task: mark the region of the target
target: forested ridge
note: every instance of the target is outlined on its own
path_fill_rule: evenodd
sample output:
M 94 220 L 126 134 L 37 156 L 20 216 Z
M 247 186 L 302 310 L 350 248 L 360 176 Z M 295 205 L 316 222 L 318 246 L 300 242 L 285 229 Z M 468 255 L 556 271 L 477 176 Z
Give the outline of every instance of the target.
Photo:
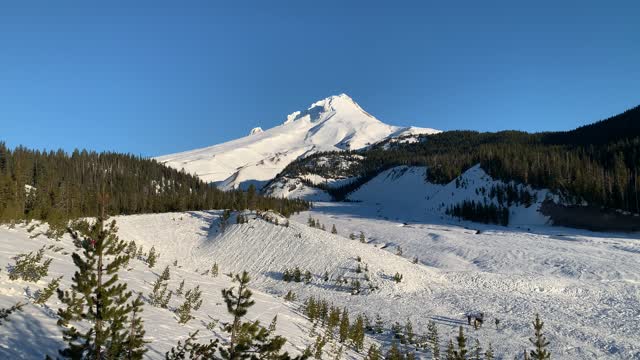
M 358 165 L 351 165 L 342 176 L 356 176 L 357 180 L 342 187 L 330 188 L 323 184 L 315 185 L 326 190 L 338 200 L 345 199 L 348 194 L 379 173 L 391 167 L 401 165 L 428 166 L 427 179 L 435 183 L 448 183 L 472 166 L 479 163 L 493 178 L 529 184 L 536 188 L 547 188 L 563 196 L 567 201 L 578 203 L 583 201 L 600 206 L 640 213 L 640 107 L 638 106 L 618 115 L 571 131 L 561 132 L 529 133 L 517 131 L 505 131 L 494 133 L 482 133 L 474 131 L 450 131 L 432 135 L 423 135 L 417 143 L 381 143 L 364 150 L 350 153 L 362 155 Z M 323 153 L 293 162 L 283 171 L 283 175 L 291 176 L 312 172 L 304 163 L 316 158 L 346 155 Z M 335 168 L 319 175 L 335 176 Z
M 44 220 L 55 226 L 65 224 L 69 219 L 98 215 L 99 193 L 108 195 L 108 213 L 114 215 L 212 209 L 273 209 L 285 215 L 308 208 L 309 204 L 305 201 L 280 199 L 262 196 L 253 189 L 247 192 L 237 191 L 224 192 L 189 174 L 163 165 L 154 160 L 132 155 L 107 152 L 101 153 L 77 150 L 70 154 L 63 151 L 38 151 L 20 147 L 10 149 L 0 141 L 0 223 L 15 220 Z

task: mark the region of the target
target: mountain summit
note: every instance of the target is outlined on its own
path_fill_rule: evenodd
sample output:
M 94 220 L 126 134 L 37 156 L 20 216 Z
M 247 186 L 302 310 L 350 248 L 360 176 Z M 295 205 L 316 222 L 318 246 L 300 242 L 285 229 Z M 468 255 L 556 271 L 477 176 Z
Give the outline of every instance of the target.
M 273 178 L 291 162 L 299 157 L 322 151 L 357 150 L 386 139 L 413 134 L 427 134 L 439 132 L 432 128 L 400 127 L 385 124 L 365 111 L 345 93 L 323 99 L 312 104 L 308 109 L 291 113 L 281 125 L 262 131 L 254 129 L 249 136 L 217 145 L 190 151 L 157 157 L 157 160 L 169 166 L 197 175 L 205 181 L 213 182 L 223 189 L 235 188 L 253 183 L 259 186 Z

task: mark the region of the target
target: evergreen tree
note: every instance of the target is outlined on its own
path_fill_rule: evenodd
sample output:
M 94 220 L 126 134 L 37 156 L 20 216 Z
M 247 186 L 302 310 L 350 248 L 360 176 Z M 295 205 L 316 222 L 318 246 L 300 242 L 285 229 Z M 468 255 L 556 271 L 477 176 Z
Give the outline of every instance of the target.
M 331 233 L 333 234 L 337 234 L 337 230 L 335 224 L 332 225 Z
M 437 360 L 440 358 L 440 343 L 438 331 L 436 323 L 434 321 L 430 320 L 428 324 L 428 333 L 427 338 L 428 336 L 429 348 L 431 349 L 432 359 Z
M 161 275 L 160 276 L 161 281 L 166 281 L 170 280 L 170 271 L 169 266 L 166 266 Z
M 218 263 L 214 263 L 211 270 L 211 274 L 213 277 L 217 277 L 219 273 Z
M 362 315 L 358 315 L 355 320 L 351 327 L 350 333 L 349 337 L 354 347 L 358 352 L 364 350 L 364 344 L 365 330 L 364 319 Z
M 162 275 L 156 279 L 153 285 L 152 292 L 149 297 L 150 304 L 154 306 L 163 308 L 167 308 L 169 302 L 173 292 L 168 290 L 168 285 L 167 280 L 164 280 Z
M 156 251 L 154 246 L 152 246 L 147 256 L 147 263 L 149 267 L 149 268 L 153 268 L 155 265 L 159 256 L 159 255 Z
M 126 243 L 116 237 L 117 228 L 114 221 L 105 226 L 104 204 L 107 197 L 103 196 L 102 213 L 91 226 L 85 222 L 76 223 L 73 229 L 68 229 L 75 243 L 82 251 L 81 255 L 73 252 L 72 258 L 77 270 L 72 279 L 73 283 L 70 291 L 58 291 L 59 298 L 66 308 L 59 310 L 58 324 L 63 327 L 63 337 L 69 346 L 59 352 L 63 358 L 110 358 L 119 356 L 125 348 L 129 333 L 127 326 L 127 318 L 134 308 L 128 302 L 131 295 L 125 283 L 119 281 L 117 272 L 122 269 L 128 258 L 124 251 Z M 72 324 L 76 322 L 85 322 L 86 333 L 80 331 Z
M 384 331 L 384 323 L 382 320 L 382 319 L 379 314 L 376 314 L 376 316 L 374 328 L 374 332 L 377 334 L 382 334 Z
M 219 345 L 219 340 L 209 340 L 209 343 L 202 344 L 195 342 L 199 329 L 193 333 L 190 333 L 188 338 L 184 342 L 178 341 L 177 345 L 165 354 L 165 360 L 204 359 L 216 359 L 216 355 Z
M 550 352 L 546 348 L 549 344 L 544 335 L 542 331 L 544 323 L 540 319 L 538 313 L 533 324 L 535 332 L 535 338 L 531 338 L 530 341 L 536 348 L 530 352 L 531 357 L 536 360 L 545 360 L 550 359 Z
M 364 234 L 361 230 L 359 237 L 360 242 L 362 243 L 366 243 L 366 239 Z
M 408 344 L 413 344 L 414 342 L 414 334 L 412 322 L 409 320 L 411 319 L 407 319 L 407 321 L 405 325 L 405 332 L 404 336 Z
M 464 335 L 462 326 L 460 326 L 459 329 L 459 333 L 457 337 L 456 336 L 457 345 L 457 349 L 455 352 L 455 359 L 458 360 L 466 360 L 467 351 L 466 347 L 466 343 L 467 339 Z
M 268 328 L 269 333 L 271 334 L 275 333 L 277 325 L 277 313 L 273 318 Z
M 493 349 L 491 343 L 489 343 L 487 349 L 485 353 L 485 360 L 494 360 L 494 354 Z
M 9 274 L 9 280 L 15 280 L 20 279 L 31 282 L 36 282 L 47 275 L 49 266 L 53 260 L 50 258 L 41 263 L 45 250 L 44 246 L 35 253 L 31 252 L 27 254 L 20 254 L 15 257 L 16 264 L 10 267 Z
M 396 342 L 394 341 L 385 358 L 385 360 L 403 360 L 405 359 L 402 353 L 399 349 Z
M 348 310 L 345 307 L 342 311 L 342 317 L 339 326 L 339 340 L 341 343 L 348 339 L 349 335 L 349 330 L 350 326 Z
M 56 291 L 59 286 L 60 282 L 63 277 L 64 276 L 60 276 L 60 277 L 54 279 L 46 286 L 44 290 L 38 292 L 36 296 L 35 303 L 38 304 L 45 304 L 48 300 Z
M 446 360 L 456 360 L 458 359 L 455 351 L 454 345 L 452 340 L 450 340 L 447 347 L 445 357 Z
M 24 304 L 20 303 L 18 303 L 8 308 L 0 308 L 0 325 L 2 325 L 3 321 L 7 321 L 8 317 L 15 312 L 20 311 L 22 311 Z
M 184 292 L 185 280 L 183 279 L 179 285 L 179 286 L 176 291 L 176 295 L 178 296 L 182 296 Z
M 134 360 L 142 359 L 147 350 L 145 344 L 149 342 L 144 340 L 145 331 L 143 325 L 143 321 L 140 315 L 143 310 L 143 303 L 141 294 L 139 294 L 137 298 L 132 302 L 131 306 L 132 308 L 129 323 L 129 331 L 124 348 L 125 357 L 123 358 Z
M 288 353 L 280 353 L 287 339 L 277 336 L 272 337 L 268 330 L 261 326 L 259 321 L 249 322 L 243 322 L 243 318 L 254 303 L 251 299 L 252 293 L 248 288 L 250 278 L 246 271 L 241 274 L 234 277 L 234 282 L 238 282 L 238 288 L 237 293 L 231 288 L 222 290 L 222 295 L 226 303 L 228 312 L 233 316 L 233 321 L 225 328 L 230 332 L 231 336 L 229 344 L 220 348 L 220 354 L 223 359 L 247 359 L 252 358 L 275 359 L 289 359 Z
M 382 360 L 381 358 L 381 354 L 379 348 L 375 345 L 372 344 L 369 349 L 367 354 L 365 358 L 365 360 Z

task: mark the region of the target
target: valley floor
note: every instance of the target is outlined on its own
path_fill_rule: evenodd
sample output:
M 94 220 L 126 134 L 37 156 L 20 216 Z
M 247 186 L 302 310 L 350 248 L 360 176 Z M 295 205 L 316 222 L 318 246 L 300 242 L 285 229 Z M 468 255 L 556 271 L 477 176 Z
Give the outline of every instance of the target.
M 221 273 L 250 271 L 257 299 L 254 315 L 267 324 L 277 312 L 279 333 L 289 337 L 292 352 L 301 350 L 312 342 L 309 335 L 310 323 L 300 314 L 299 304 L 312 295 L 348 308 L 351 315 L 361 313 L 372 319 L 379 315 L 385 322 L 386 333 L 370 337 L 367 341 L 390 345 L 390 324 L 411 320 L 416 334 L 424 334 L 429 320 L 438 323 L 442 348 L 461 326 L 473 340 L 478 339 L 484 347 L 490 342 L 500 359 L 511 359 L 530 346 L 528 339 L 533 336 L 532 322 L 537 312 L 543 320 L 553 359 L 640 359 L 640 236 L 636 234 L 606 234 L 543 226 L 523 229 L 452 222 L 436 216 L 412 222 L 395 217 L 374 203 L 317 203 L 311 211 L 295 215 L 286 227 L 282 218 L 275 224 L 251 216 L 248 224 L 234 224 L 220 232 L 218 211 L 141 215 L 116 217 L 120 237 L 148 248 L 154 246 L 161 253 L 160 262 L 151 272 L 140 262 L 122 276 L 135 290 L 149 293 L 152 282 L 165 265 L 177 260 L 181 267 L 172 271 L 171 287 L 184 278 L 188 285 L 199 283 L 204 290 L 205 305 L 187 326 L 179 326 L 170 311 L 146 306 L 144 313 L 148 335 L 152 341 L 149 358 L 158 358 L 180 337 L 195 329 L 203 329 L 207 318 L 225 318 L 220 289 L 230 284 L 226 275 L 215 278 L 199 275 L 215 263 L 219 264 Z M 51 356 L 62 345 L 52 312 L 59 306 L 54 299 L 47 308 L 28 304 L 24 313 L 13 315 L 11 321 L 0 326 L 0 357 L 41 358 L 46 349 Z M 44 244 L 61 245 L 67 252 L 73 250 L 68 238 L 58 242 L 40 236 L 32 240 L 23 228 L 12 230 L 2 227 L 0 231 L 0 262 L 7 264 L 16 254 L 37 249 Z M 9 281 L 4 270 L 0 275 L 0 307 L 26 300 L 35 285 Z M 54 259 L 49 276 L 66 275 L 62 286 L 68 286 L 73 271 L 69 257 L 57 252 L 47 251 Z M 312 273 L 310 284 L 282 281 L 282 272 L 297 266 Z M 485 313 L 485 325 L 477 330 L 467 324 L 466 313 Z M 326 226 L 326 231 L 307 226 L 309 216 Z M 297 304 L 285 302 L 282 298 L 290 290 L 298 296 Z M 359 294 L 352 294 L 352 282 L 358 279 L 362 288 Z M 392 277 L 402 273 L 402 282 L 396 283 Z M 366 243 L 358 241 L 359 232 L 364 232 Z M 417 352 L 419 358 L 428 358 L 428 352 Z M 347 358 L 363 356 L 348 351 Z M 348 239 L 351 232 L 357 235 L 355 240 Z M 329 233 L 334 224 L 337 235 Z

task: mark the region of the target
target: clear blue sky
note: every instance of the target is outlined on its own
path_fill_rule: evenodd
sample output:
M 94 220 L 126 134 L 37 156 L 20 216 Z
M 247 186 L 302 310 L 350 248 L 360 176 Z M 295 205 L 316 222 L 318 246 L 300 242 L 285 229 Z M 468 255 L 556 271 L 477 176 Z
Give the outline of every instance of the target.
M 346 92 L 377 118 L 390 124 L 487 131 L 518 129 L 530 131 L 568 129 L 618 113 L 640 103 L 640 1 L 630 1 L 332 1 L 102 1 L 6 1 L 0 4 L 0 139 L 12 146 L 22 144 L 32 148 L 113 150 L 150 156 L 207 146 L 246 135 L 253 126 L 272 127 L 285 120 L 286 115 L 328 95 Z

